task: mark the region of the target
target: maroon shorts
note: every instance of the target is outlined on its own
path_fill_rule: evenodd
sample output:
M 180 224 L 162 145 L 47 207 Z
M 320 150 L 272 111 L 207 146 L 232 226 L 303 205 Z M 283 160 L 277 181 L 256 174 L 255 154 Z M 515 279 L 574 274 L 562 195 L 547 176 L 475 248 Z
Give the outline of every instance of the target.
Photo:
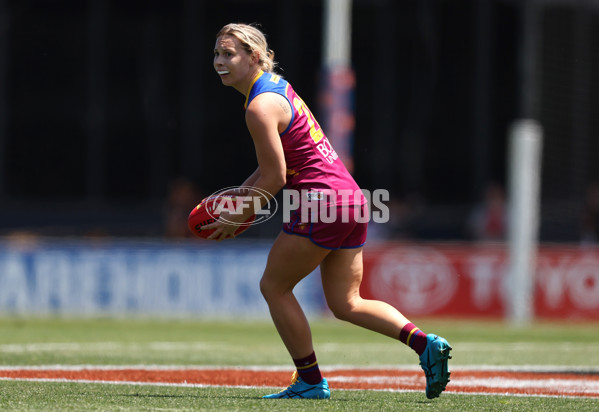
M 290 218 L 290 222 L 284 223 L 283 230 L 285 233 L 298 235 L 308 237 L 312 242 L 321 247 L 329 249 L 352 248 L 357 248 L 364 245 L 367 237 L 368 215 L 368 209 L 366 204 L 362 205 L 334 206 L 329 215 L 327 221 L 335 220 L 327 224 L 312 214 L 304 213 L 308 216 L 302 216 L 301 208 L 292 212 Z

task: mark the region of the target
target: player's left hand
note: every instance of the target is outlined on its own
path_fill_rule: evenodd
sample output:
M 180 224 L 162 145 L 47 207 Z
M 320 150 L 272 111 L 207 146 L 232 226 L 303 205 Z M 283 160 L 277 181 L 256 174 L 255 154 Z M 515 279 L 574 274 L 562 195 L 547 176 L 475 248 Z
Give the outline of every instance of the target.
M 200 230 L 205 230 L 214 229 L 215 231 L 209 236 L 205 239 L 212 240 L 221 241 L 230 238 L 232 239 L 235 238 L 235 233 L 239 227 L 235 225 L 226 223 L 221 217 L 215 222 L 208 225 L 203 226 Z

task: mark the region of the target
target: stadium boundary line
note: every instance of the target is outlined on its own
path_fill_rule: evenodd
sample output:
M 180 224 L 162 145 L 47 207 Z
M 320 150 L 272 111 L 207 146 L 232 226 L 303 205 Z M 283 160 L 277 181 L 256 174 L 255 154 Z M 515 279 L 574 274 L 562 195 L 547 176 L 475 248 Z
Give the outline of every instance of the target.
M 139 364 L 108 365 L 86 364 L 48 364 L 46 365 L 0 365 L 0 370 L 69 370 L 73 371 L 88 370 L 115 370 L 128 369 L 151 370 L 239 370 L 282 372 L 294 370 L 292 365 L 189 365 Z M 553 373 L 568 373 L 599 374 L 599 366 L 545 365 L 457 365 L 451 367 L 451 371 L 487 371 L 510 372 Z M 320 366 L 323 371 L 333 371 L 350 369 L 363 370 L 378 370 L 417 371 L 421 370 L 420 366 L 412 364 L 376 365 L 357 365 L 340 364 Z
M 9 367 L 0 367 L 0 380 L 17 380 L 47 382 L 65 382 L 198 387 L 231 387 L 238 388 L 283 387 L 288 385 L 291 367 L 262 367 L 179 367 L 172 365 L 155 366 L 95 365 L 71 365 L 31 366 L 19 367 L 14 365 Z M 485 370 L 477 368 L 457 368 L 452 370 L 452 381 L 446 393 L 517 396 L 539 396 L 589 398 L 599 398 L 599 373 L 549 371 L 533 372 L 529 370 L 515 371 Z M 336 390 L 379 390 L 397 392 L 421 392 L 424 388 L 424 378 L 422 371 L 411 368 L 351 368 L 332 367 L 327 369 L 327 377 L 332 388 Z

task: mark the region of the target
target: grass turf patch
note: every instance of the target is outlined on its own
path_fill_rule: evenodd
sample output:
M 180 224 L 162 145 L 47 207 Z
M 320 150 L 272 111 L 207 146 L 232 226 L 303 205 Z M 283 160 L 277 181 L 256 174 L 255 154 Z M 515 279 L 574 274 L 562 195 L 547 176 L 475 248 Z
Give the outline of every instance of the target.
M 261 396 L 268 393 L 268 389 L 204 388 L 99 384 L 26 382 L 18 381 L 3 381 L 0 409 L 5 410 L 37 411 L 42 410 L 76 410 L 81 411 L 104 410 L 121 410 L 125 411 L 148 410 L 175 411 L 261 411 L 265 410 L 274 411 L 377 411 L 397 410 L 416 411 L 545 411 L 567 411 L 590 412 L 596 410 L 596 399 L 548 398 L 540 397 L 518 397 L 445 394 L 434 400 L 427 400 L 422 393 L 402 393 L 379 391 L 334 391 L 330 400 L 262 400 Z
M 114 319 L 11 318 L 0 318 L 0 361 L 2 365 L 179 365 L 183 366 L 218 365 L 288 365 L 291 372 L 292 364 L 272 324 L 268 321 Z M 475 410 L 544 411 L 596 411 L 597 399 L 586 399 L 444 394 L 438 399 L 429 402 L 421 392 L 405 393 L 370 391 L 334 391 L 331 401 L 262 400 L 259 396 L 272 392 L 267 389 L 193 388 L 166 386 L 97 384 L 93 383 L 2 381 L 0 385 L 0 410 L 208 410 L 212 411 L 285 410 L 379 411 L 384 410 L 469 411 Z M 424 319 L 416 322 L 426 332 L 433 332 L 446 337 L 454 347 L 452 366 L 503 365 L 525 365 L 575 367 L 599 366 L 599 344 L 597 340 L 597 324 L 536 322 L 528 328 L 516 329 L 502 322 L 441 319 Z M 418 365 L 417 356 L 408 348 L 396 341 L 336 320 L 319 318 L 311 323 L 319 362 L 325 367 L 333 365 L 378 366 Z
M 183 365 L 291 365 L 290 359 L 273 326 L 269 321 L 219 321 L 120 319 L 0 318 L 0 355 L 4 365 L 76 364 L 111 365 L 152 364 Z M 578 324 L 536 323 L 525 329 L 513 329 L 502 322 L 453 320 L 425 320 L 418 323 L 425 332 L 433 332 L 447 338 L 453 347 L 453 365 L 569 365 L 579 366 L 599 365 L 599 343 L 597 339 L 597 324 L 587 323 Z M 312 321 L 313 336 L 319 361 L 323 366 L 343 364 L 362 366 L 418 365 L 417 357 L 410 349 L 394 340 L 334 319 Z

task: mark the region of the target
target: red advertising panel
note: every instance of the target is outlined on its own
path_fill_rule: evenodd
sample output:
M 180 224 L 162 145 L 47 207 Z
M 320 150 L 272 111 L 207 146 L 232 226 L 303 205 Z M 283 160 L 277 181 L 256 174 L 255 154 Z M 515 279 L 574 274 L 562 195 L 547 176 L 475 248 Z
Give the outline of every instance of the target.
M 364 279 L 362 283 L 362 297 L 380 299 L 393 305 L 407 315 L 434 315 L 502 317 L 507 311 L 509 287 L 507 270 L 508 259 L 505 245 L 435 244 L 386 243 L 367 246 L 364 256 Z M 534 309 L 536 317 L 561 318 L 599 319 L 599 248 L 583 248 L 564 246 L 542 246 L 539 251 L 534 279 Z

